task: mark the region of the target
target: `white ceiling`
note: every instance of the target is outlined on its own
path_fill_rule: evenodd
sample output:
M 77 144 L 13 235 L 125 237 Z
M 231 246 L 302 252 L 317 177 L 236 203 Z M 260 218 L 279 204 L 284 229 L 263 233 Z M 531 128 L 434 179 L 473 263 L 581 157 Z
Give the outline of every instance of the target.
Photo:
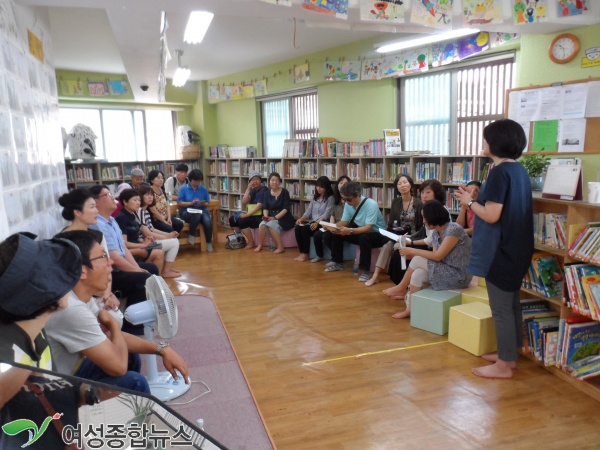
M 358 0 L 350 0 L 349 20 L 342 20 L 301 9 L 302 0 L 293 0 L 293 7 L 277 6 L 258 0 L 76 0 L 15 0 L 19 4 L 47 7 L 50 20 L 55 68 L 62 69 L 106 73 L 126 73 L 137 101 L 157 103 L 159 63 L 159 32 L 161 11 L 166 11 L 169 24 L 167 35 L 168 46 L 174 58 L 168 65 L 166 76 L 170 79 L 177 65 L 174 49 L 183 49 L 182 63 L 191 69 L 191 80 L 207 80 L 290 59 L 376 36 L 386 41 L 424 33 L 431 34 L 435 29 L 410 25 L 410 0 L 405 1 L 406 23 L 398 26 L 394 34 L 389 34 L 391 29 L 372 22 L 360 22 Z M 600 0 L 589 1 L 591 14 L 562 20 L 550 17 L 550 22 L 517 27 L 512 25 L 511 8 L 512 0 L 504 0 L 505 21 L 503 25 L 484 28 L 488 31 L 495 31 L 545 34 L 582 25 L 600 22 Z M 183 43 L 183 34 L 188 15 L 191 10 L 206 10 L 214 13 L 215 17 L 202 44 L 192 45 Z M 453 23 L 461 25 L 461 0 L 454 0 Z M 139 88 L 140 84 L 151 86 L 145 94 Z

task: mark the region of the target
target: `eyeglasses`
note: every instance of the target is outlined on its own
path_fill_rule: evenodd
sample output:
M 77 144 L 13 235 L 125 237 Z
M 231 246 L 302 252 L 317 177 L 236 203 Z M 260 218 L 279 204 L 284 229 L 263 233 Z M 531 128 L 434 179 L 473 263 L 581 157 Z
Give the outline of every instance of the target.
M 354 200 L 354 197 L 349 197 L 341 196 L 342 199 L 347 202 L 350 201 Z
M 109 197 L 114 198 L 113 194 L 110 192 L 107 193 L 102 195 L 100 195 L 96 198 L 99 199 L 103 197 Z
M 92 262 L 96 260 L 102 259 L 106 259 L 107 265 L 109 264 L 109 256 L 106 252 L 102 252 L 104 253 L 100 256 L 93 258 L 92 258 L 88 261 Z

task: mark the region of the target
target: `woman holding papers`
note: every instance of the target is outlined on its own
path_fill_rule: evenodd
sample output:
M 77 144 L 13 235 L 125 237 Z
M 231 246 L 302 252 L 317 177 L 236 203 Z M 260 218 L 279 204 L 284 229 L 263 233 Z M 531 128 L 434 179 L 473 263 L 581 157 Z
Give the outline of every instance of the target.
M 518 357 L 518 350 L 523 344 L 520 296 L 521 282 L 529 267 L 534 249 L 532 199 L 531 186 L 527 170 L 515 160 L 520 157 L 527 143 L 526 136 L 520 124 L 508 119 L 494 121 L 483 129 L 484 146 L 483 154 L 491 158 L 495 164 L 475 201 L 472 194 L 462 187 L 458 188 L 455 194 L 458 201 L 476 214 L 473 237 L 473 249 L 468 269 L 473 275 L 485 277 L 490 306 L 496 329 L 498 354 L 483 355 L 484 359 L 495 364 L 473 369 L 473 374 L 487 378 L 510 378 Z
M 423 223 L 421 210 L 423 205 L 421 200 L 413 196 L 413 191 L 414 181 L 408 174 L 400 174 L 394 179 L 395 193 L 395 197 L 391 204 L 391 208 L 388 220 L 388 230 L 393 233 L 401 235 L 414 233 L 422 227 Z M 382 248 L 377 260 L 376 267 L 372 277 L 364 285 L 368 287 L 379 282 L 379 273 L 386 268 L 393 250 L 399 248 L 397 242 L 388 241 Z
M 447 209 L 438 200 L 433 200 L 426 203 L 423 207 L 423 222 L 425 227 L 432 231 L 432 237 L 433 251 L 412 248 L 407 240 L 409 246 L 400 248 L 401 255 L 407 257 L 413 257 L 401 282 L 398 286 L 398 295 L 405 295 L 406 310 L 395 314 L 391 317 L 398 319 L 410 317 L 410 296 L 423 288 L 424 283 L 430 284 L 433 289 L 438 290 L 459 289 L 468 287 L 473 275 L 467 274 L 467 267 L 471 251 L 471 241 L 462 226 L 450 221 Z M 410 288 L 410 294 L 406 291 Z
M 310 247 L 310 239 L 319 229 L 319 221 L 326 221 L 330 218 L 334 199 L 331 183 L 328 177 L 322 176 L 317 179 L 316 183 L 314 196 L 306 209 L 305 213 L 296 221 L 295 234 L 300 254 L 295 260 L 299 262 L 305 261 L 309 259 Z M 317 255 L 314 259 L 318 261 L 323 258 L 323 242 L 320 240 L 314 240 L 315 250 Z
M 276 249 L 272 252 L 277 254 L 285 251 L 281 237 L 281 232 L 289 230 L 294 227 L 294 218 L 290 211 L 290 196 L 288 190 L 281 187 L 282 181 L 280 175 L 276 172 L 272 172 L 268 178 L 270 190 L 263 196 L 263 219 L 259 226 L 258 241 L 257 246 L 254 251 L 260 253 L 268 229 L 269 233 L 276 244 Z

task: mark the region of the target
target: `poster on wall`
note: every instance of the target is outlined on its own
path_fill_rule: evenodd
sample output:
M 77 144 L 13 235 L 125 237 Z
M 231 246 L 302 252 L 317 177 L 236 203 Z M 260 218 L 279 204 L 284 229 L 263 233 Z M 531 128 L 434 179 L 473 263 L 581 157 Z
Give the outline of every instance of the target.
M 219 98 L 219 86 L 217 85 L 209 85 L 208 92 L 208 97 L 209 101 L 216 100 L 220 99 Z
M 264 79 L 263 80 L 259 80 L 254 83 L 254 93 L 255 97 L 256 97 L 268 94 L 267 87 L 267 81 L 268 80 Z
M 458 42 L 455 40 L 442 42 L 433 43 L 431 47 L 432 59 L 431 63 L 432 67 L 437 67 L 459 61 L 458 48 Z
M 588 11 L 587 0 L 557 0 L 557 17 L 567 17 L 571 16 L 580 15 Z
M 101 81 L 88 81 L 88 88 L 90 96 L 99 97 L 108 96 L 109 92 L 107 84 Z
M 421 25 L 433 27 L 441 29 L 452 29 L 452 14 L 453 0 L 413 0 L 410 19 L 411 23 Z
M 360 0 L 360 17 L 361 21 L 370 21 L 384 23 L 404 23 L 404 2 L 400 0 L 379 1 L 367 0 Z
M 348 15 L 348 4 L 349 0 L 338 0 L 334 1 L 328 0 L 302 0 L 302 8 L 311 11 L 318 13 L 336 17 L 342 19 L 347 19 Z
M 361 67 L 361 80 L 379 80 L 382 76 L 383 58 L 376 58 L 374 59 L 363 59 Z
M 484 1 L 480 0 L 463 0 L 463 21 L 464 25 L 490 24 L 499 23 L 503 23 L 502 0 L 488 0 Z
M 292 5 L 292 0 L 259 0 L 261 1 L 272 4 L 278 5 L 291 7 Z
M 361 63 L 360 61 L 328 61 L 324 63 L 324 79 L 331 81 L 358 81 L 360 77 Z
M 481 33 L 474 35 L 469 36 L 458 40 L 458 53 L 461 60 L 470 56 L 483 52 L 489 48 L 489 36 L 487 32 L 481 32 Z
M 515 25 L 526 25 L 541 22 L 545 22 L 549 19 L 547 18 L 548 6 L 548 0 L 513 0 L 513 20 Z
M 293 73 L 293 83 L 295 84 L 303 82 L 309 81 L 310 78 L 309 65 L 310 64 L 306 63 L 305 64 L 294 66 Z

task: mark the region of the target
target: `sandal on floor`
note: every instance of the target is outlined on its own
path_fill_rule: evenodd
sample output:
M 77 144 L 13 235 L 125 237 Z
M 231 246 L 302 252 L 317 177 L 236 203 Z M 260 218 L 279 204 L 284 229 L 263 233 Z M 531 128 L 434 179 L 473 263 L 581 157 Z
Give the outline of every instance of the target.
M 365 286 L 369 287 L 374 285 L 380 282 L 380 280 L 378 279 L 370 279 L 365 282 Z
M 338 263 L 333 263 L 333 264 L 325 268 L 324 272 L 328 272 L 343 271 L 343 265 Z

